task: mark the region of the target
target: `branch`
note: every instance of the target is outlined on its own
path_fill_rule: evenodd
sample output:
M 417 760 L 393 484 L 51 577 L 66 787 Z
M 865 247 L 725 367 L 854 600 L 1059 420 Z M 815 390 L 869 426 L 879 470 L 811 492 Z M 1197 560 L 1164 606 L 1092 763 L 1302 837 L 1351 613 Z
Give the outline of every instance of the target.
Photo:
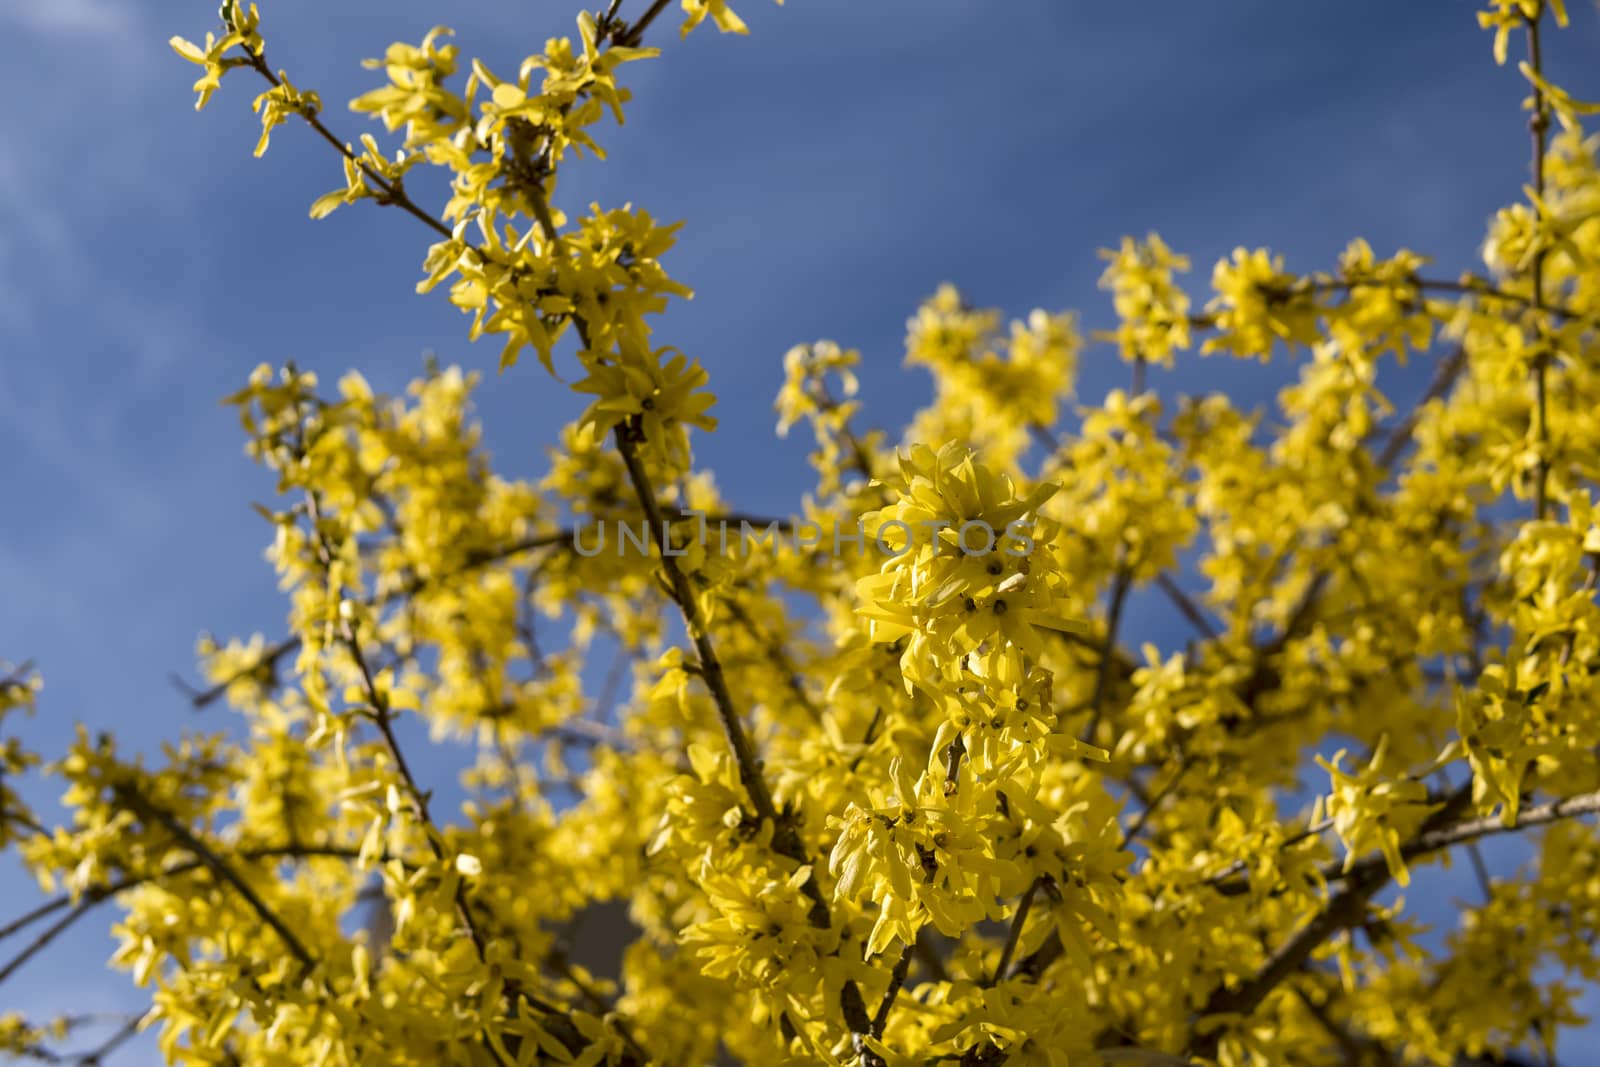
M 651 6 L 637 21 L 630 25 L 620 24 L 612 39 L 614 44 L 626 47 L 635 47 L 641 43 L 645 33 L 653 22 L 669 5 L 672 0 L 654 0 Z
M 200 710 L 222 698 L 233 685 L 259 673 L 270 672 L 274 674 L 278 663 L 282 658 L 300 647 L 301 642 L 297 635 L 284 639 L 266 649 L 254 662 L 234 672 L 222 680 L 203 690 L 191 686 L 175 673 L 169 676 L 174 686 L 187 696 L 193 709 Z
M 1359 289 L 1387 289 L 1399 291 L 1434 292 L 1499 300 L 1515 306 L 1550 314 L 1567 321 L 1600 325 L 1599 319 L 1566 306 L 1511 292 L 1482 279 L 1469 277 L 1458 280 L 1435 279 L 1414 277 L 1401 281 L 1373 279 L 1349 279 L 1313 276 L 1301 280 L 1295 285 L 1262 291 L 1272 300 L 1288 301 L 1298 297 L 1334 292 L 1349 293 Z M 1188 317 L 1189 326 L 1198 329 L 1211 329 L 1217 325 L 1217 316 L 1210 314 L 1195 314 Z M 1547 131 L 1549 122 L 1547 109 L 1544 126 Z
M 455 239 L 451 229 L 415 203 L 404 190 L 403 182 L 397 180 L 391 181 L 366 164 L 342 141 L 335 136 L 312 111 L 302 110 L 298 112 L 308 125 L 344 157 L 356 165 L 366 177 L 378 187 L 381 194 L 375 197 L 380 205 L 397 206 L 428 226 L 447 240 Z M 258 54 L 241 45 L 250 66 L 275 87 L 281 87 L 282 81 L 266 62 L 264 52 Z
M 1010 925 L 1007 938 L 996 966 L 986 985 L 992 986 L 1005 977 L 1021 936 L 1035 896 L 1043 881 L 1042 877 L 1033 879 L 1024 893 L 1019 903 Z
M 1409 441 L 1424 408 L 1428 402 L 1444 397 L 1467 365 L 1467 353 L 1464 345 L 1459 345 L 1446 360 L 1438 366 L 1425 394 L 1410 410 L 1405 418 L 1393 429 L 1376 458 L 1379 469 L 1387 471 L 1399 457 L 1401 452 Z
M 1509 833 L 1562 820 L 1600 812 L 1600 791 L 1571 797 L 1524 809 L 1509 827 L 1499 816 L 1489 816 L 1427 828 L 1401 846 L 1401 856 L 1407 861 L 1485 837 Z M 1386 860 L 1376 853 L 1356 861 L 1347 871 L 1340 862 L 1327 864 L 1320 871 L 1322 879 L 1331 885 L 1351 882 L 1381 874 L 1387 876 Z M 1023 976 L 1036 981 L 1060 955 L 1063 948 L 1057 935 L 1053 934 L 1040 948 L 1017 963 L 1008 977 Z M 1241 895 L 1249 891 L 1249 879 L 1236 877 L 1243 868 L 1236 864 L 1206 883 L 1225 896 Z M 1286 839 L 1281 848 L 1287 848 L 1326 831 L 1332 825 L 1330 820 L 1324 820 Z M 1445 801 L 1447 808 L 1457 795 L 1453 795 Z
M 398 589 L 363 602 L 363 606 L 372 609 L 385 608 L 436 585 L 527 552 L 548 548 L 572 549 L 579 541 L 582 531 L 577 528 L 566 528 L 555 532 L 524 538 L 494 549 L 470 554 L 462 565 L 431 577 L 417 577 Z M 194 687 L 175 674 L 170 676 L 173 685 L 186 695 L 195 710 L 204 709 L 222 698 L 231 686 L 261 671 L 273 669 L 282 658 L 300 648 L 301 638 L 293 634 L 264 650 L 254 661 L 204 690 Z M 753 526 L 774 527 L 788 533 L 793 527 L 792 521 L 738 512 L 704 516 L 707 522 L 733 523 L 748 522 Z M 669 509 L 665 512 L 669 519 L 685 518 L 687 514 Z
M 115 1031 L 96 1046 L 80 1053 L 58 1052 L 40 1043 L 15 1051 L 13 1055 L 43 1063 L 76 1067 L 99 1067 L 111 1053 L 136 1035 L 144 1018 L 144 1014 L 133 1014 L 125 1017 Z M 78 1016 L 65 1020 L 68 1026 L 74 1028 L 97 1023 L 102 1020 L 94 1016 Z
M 1187 755 L 1180 752 L 1178 765 L 1167 782 L 1146 801 L 1134 820 L 1123 833 L 1118 850 L 1125 850 L 1134 838 L 1140 833 L 1161 804 L 1174 792 L 1195 762 Z
M 84 898 L 67 914 L 44 930 L 15 957 L 0 969 L 0 984 L 2 984 L 34 956 L 44 949 L 92 909 L 99 900 Z M 45 908 L 37 909 L 24 918 L 29 922 L 59 910 L 55 905 Z M 18 922 L 7 928 L 8 933 L 21 928 L 24 923 Z
M 1119 535 L 1116 553 L 1115 572 L 1109 600 L 1107 628 L 1103 646 L 1100 651 L 1094 688 L 1090 700 L 1090 717 L 1080 740 L 1092 745 L 1104 713 L 1112 663 L 1118 649 L 1118 637 L 1125 601 L 1131 585 L 1133 565 L 1127 539 Z M 1142 353 L 1133 358 L 1131 392 L 1136 398 L 1146 391 L 1146 361 Z
M 1600 790 L 1550 802 L 1520 811 L 1515 821 L 1508 826 L 1500 816 L 1487 816 L 1453 823 L 1420 833 L 1417 837 L 1402 846 L 1402 858 L 1411 859 L 1485 837 L 1509 833 L 1562 820 L 1600 812 Z M 1385 867 L 1381 854 L 1375 854 L 1355 863 L 1349 872 L 1341 872 L 1337 877 L 1349 878 L 1367 869 Z
M 0 693 L 4 693 L 14 689 L 24 687 L 27 683 L 28 677 L 34 668 L 34 661 L 30 658 L 9 671 L 4 677 L 0 677 Z
M 871 1036 L 881 1040 L 892 1007 L 906 979 L 915 943 L 905 946 L 891 973 L 890 983 L 871 1022 Z
M 264 922 L 277 934 L 300 964 L 302 977 L 314 968 L 315 960 L 300 939 L 250 885 L 217 854 L 169 812 L 148 801 L 134 787 L 124 785 L 115 787 L 118 795 L 136 814 L 155 821 L 170 833 L 183 848 L 197 856 L 203 865 L 221 880 L 232 886 Z
M 196 858 L 151 872 L 125 875 L 102 885 L 90 887 L 76 894 L 66 893 L 56 896 L 0 928 L 1 941 L 62 910 L 72 908 L 67 916 L 42 932 L 22 953 L 0 969 L 0 983 L 9 977 L 33 956 L 95 907 L 125 891 L 206 868 L 205 860 Z M 286 845 L 240 850 L 233 858 L 246 862 L 268 859 L 359 858 L 359 848 L 335 845 Z M 382 858 L 386 863 L 396 858 L 385 854 Z
M 1219 986 L 1208 999 L 1198 1016 L 1228 1015 L 1249 1016 L 1280 983 L 1297 970 L 1328 937 L 1342 929 L 1358 924 L 1366 915 L 1368 902 L 1391 881 L 1392 875 L 1380 856 L 1346 873 L 1344 888 L 1292 938 L 1273 953 L 1255 976 L 1233 991 Z M 1426 822 L 1402 853 L 1420 854 L 1425 843 L 1447 835 L 1454 821 L 1472 802 L 1471 784 L 1458 788 Z M 1200 1058 L 1212 1058 L 1221 1039 L 1221 1030 L 1214 1030 L 1196 1041 L 1192 1051 Z
M 814 721 L 821 721 L 822 714 L 801 681 L 802 672 L 790 659 L 782 642 L 763 632 L 736 598 L 730 596 L 722 599 L 731 614 L 762 649 L 773 667 L 783 678 L 786 686 L 799 704 Z
M 1238 895 L 1248 890 L 1248 880 L 1234 880 L 1248 869 L 1246 863 L 1240 860 L 1208 879 L 1207 884 L 1215 888 L 1224 895 Z M 1292 847 L 1312 838 L 1319 836 L 1333 826 L 1333 819 L 1325 818 L 1284 839 L 1278 848 L 1280 854 Z M 1344 875 L 1341 869 L 1331 876 L 1336 880 Z
M 99 1067 L 109 1055 L 135 1036 L 139 1030 L 144 1018 L 143 1014 L 130 1017 L 113 1033 L 91 1050 L 72 1057 L 67 1061 L 79 1067 Z
M 1099 654 L 1094 687 L 1090 702 L 1090 718 L 1079 740 L 1092 745 L 1102 718 L 1109 686 L 1111 669 L 1117 650 L 1117 642 L 1124 605 L 1131 583 L 1131 569 L 1127 559 L 1126 542 L 1119 542 L 1117 566 L 1110 593 L 1105 638 Z
M 773 850 L 804 866 L 812 863 L 792 821 L 777 811 L 734 703 L 720 664 L 700 616 L 691 585 L 666 548 L 663 511 L 623 423 L 618 425 L 615 438 L 636 495 L 645 511 L 662 557 L 662 566 L 700 660 L 700 672 L 711 693 L 738 766 L 741 781 L 758 817 L 773 824 Z M 411 201 L 399 182 L 391 182 L 361 166 L 383 193 L 380 202 L 399 206 L 450 241 L 455 239 L 450 229 Z M 858 986 L 851 980 L 844 984 L 841 1000 L 851 1031 L 859 1036 L 871 1028 Z M 671 0 L 657 0 L 625 33 L 612 38 L 612 43 L 637 45 L 650 24 L 665 10 Z M 831 925 L 831 914 L 815 876 L 801 888 L 812 902 L 812 922 L 823 929 Z M 547 239 L 556 244 L 560 240 L 540 188 L 530 190 L 537 221 Z M 355 154 L 312 114 L 300 111 L 305 121 L 343 156 L 361 165 Z M 275 86 L 281 83 L 262 57 L 245 49 L 249 65 Z M 407 777 L 391 731 L 384 728 L 383 707 L 375 702 L 380 726 L 402 772 Z M 589 344 L 587 326 L 582 316 L 572 317 L 586 348 Z M 463 904 L 461 909 L 470 934 L 476 929 Z M 482 956 L 481 938 L 474 934 L 474 942 Z M 407 783 L 416 798 L 422 798 L 412 782 Z M 367 676 L 369 695 L 375 692 Z M 364 676 L 368 672 L 358 658 Z
M 698 658 L 698 672 L 710 693 L 725 735 L 732 750 L 742 784 L 758 819 L 773 824 L 773 849 L 803 866 L 812 861 L 790 820 L 778 812 L 760 769 L 759 761 L 727 685 L 725 674 L 699 609 L 695 591 L 671 552 L 661 507 L 625 423 L 617 424 L 614 439 L 661 556 L 661 566 Z M 814 877 L 803 887 L 813 904 L 813 922 L 824 928 L 831 924 L 826 902 Z
M 340 618 L 339 638 L 352 658 L 361 676 L 364 696 L 371 706 L 373 719 L 405 788 L 416 808 L 431 853 L 441 864 L 446 859 L 441 833 L 432 817 L 427 796 L 420 788 L 393 730 L 392 713 L 386 694 L 379 690 L 350 618 Z M 529 993 L 519 983 L 507 982 L 505 991 L 560 1025 L 562 1042 L 575 1052 L 589 1044 L 565 1011 Z M 315 548 L 325 581 L 332 581 L 334 553 L 322 524 L 322 511 L 318 494 L 309 486 L 304 489 Z M 465 883 L 456 881 L 453 900 L 459 917 L 481 964 L 489 964 L 488 943 L 470 909 Z M 481 1033 L 479 1041 L 498 1064 L 507 1067 L 504 1055 Z M 343 587 L 332 591 L 342 601 Z
M 1538 215 L 1542 222 L 1546 187 L 1546 153 L 1550 117 L 1549 104 L 1540 82 L 1543 73 L 1540 34 L 1540 24 L 1544 9 L 1542 2 L 1526 20 L 1528 56 L 1533 75 L 1533 113 L 1529 123 L 1532 142 L 1533 197 Z M 1534 399 L 1534 431 L 1538 463 L 1536 475 L 1535 506 L 1537 519 L 1545 520 L 1548 509 L 1548 483 L 1550 474 L 1548 408 L 1548 373 L 1551 353 L 1542 347 L 1543 333 L 1541 328 L 1541 348 L 1534 362 L 1533 373 Z M 1544 310 L 1544 268 L 1547 250 L 1542 234 L 1537 234 L 1531 266 L 1532 306 L 1537 313 Z
M 1177 583 L 1168 573 L 1162 571 L 1155 579 L 1156 584 L 1192 626 L 1206 638 L 1214 641 L 1219 639 L 1220 634 L 1196 603 Z

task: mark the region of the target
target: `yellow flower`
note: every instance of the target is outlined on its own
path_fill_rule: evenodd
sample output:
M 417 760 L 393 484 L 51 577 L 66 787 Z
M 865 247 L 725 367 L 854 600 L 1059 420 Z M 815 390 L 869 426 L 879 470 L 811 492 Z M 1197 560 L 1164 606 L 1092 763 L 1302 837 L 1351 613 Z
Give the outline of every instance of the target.
M 1409 873 L 1400 850 L 1401 841 L 1412 834 L 1423 819 L 1435 807 L 1427 800 L 1427 788 L 1422 782 L 1402 777 L 1396 779 L 1384 766 L 1388 743 L 1387 736 L 1379 741 L 1364 770 L 1354 775 L 1339 767 L 1347 751 L 1340 749 L 1330 761 L 1318 756 L 1315 760 L 1330 774 L 1332 789 L 1325 803 L 1335 832 L 1346 847 L 1345 870 L 1349 869 L 1362 854 L 1374 847 L 1381 849 L 1391 874 L 1401 886 L 1410 884 Z
M 899 457 L 899 471 L 884 483 L 895 496 L 894 504 L 863 516 L 863 528 L 887 558 L 877 573 L 858 580 L 859 613 L 869 619 L 874 640 L 891 641 L 910 635 L 902 663 L 908 679 L 932 680 L 933 663 L 976 652 L 986 660 L 1043 654 L 1040 629 L 1062 631 L 1080 628 L 1061 613 L 1068 604 L 1063 580 L 1047 547 L 1055 527 L 1039 517 L 1039 508 L 1058 488 L 1044 484 L 1021 496 L 1009 478 L 977 463 L 965 447 L 954 441 L 938 451 L 920 445 Z
M 1141 358 L 1155 364 L 1171 366 L 1175 351 L 1190 347 L 1189 297 L 1173 280 L 1174 274 L 1189 270 L 1189 257 L 1173 253 L 1157 234 L 1151 233 L 1142 242 L 1126 237 L 1118 250 L 1101 250 L 1101 257 L 1111 262 L 1100 279 L 1100 287 L 1112 290 L 1114 307 L 1121 322 L 1117 330 L 1099 335 L 1117 342 L 1123 360 Z
M 253 110 L 261 114 L 262 132 L 254 154 L 258 157 L 263 156 L 268 146 L 271 130 L 295 114 L 312 117 L 321 111 L 320 97 L 314 92 L 301 92 L 291 84 L 286 74 L 279 71 L 280 84 L 257 96 L 253 103 Z
M 597 398 L 586 411 L 580 423 L 589 427 L 594 438 L 602 438 L 620 423 L 627 422 L 628 432 L 654 450 L 675 470 L 688 466 L 687 426 L 713 431 L 717 421 L 704 413 L 715 403 L 715 395 L 702 390 L 709 378 L 703 369 L 672 348 L 663 348 L 652 354 L 615 363 L 602 363 L 593 354 L 584 354 L 590 374 L 573 386 L 575 391 L 595 394 Z M 670 352 L 672 356 L 664 363 L 659 361 Z
M 1220 260 L 1214 268 L 1212 285 L 1218 295 L 1206 305 L 1215 316 L 1218 334 L 1202 344 L 1202 353 L 1224 350 L 1235 356 L 1254 356 L 1267 363 L 1276 341 L 1310 345 L 1318 339 L 1316 324 L 1318 309 L 1310 292 L 1298 284 L 1298 279 L 1282 271 L 1282 258 L 1273 256 L 1265 249 L 1247 250 L 1241 247 L 1235 250 L 1231 259 Z
M 247 12 L 240 12 L 234 0 L 226 0 L 223 9 L 226 32 L 220 37 L 208 32 L 203 48 L 175 35 L 168 43 L 181 57 L 204 68 L 204 73 L 192 88 L 199 94 L 196 104 L 196 111 L 203 109 L 220 84 L 221 77 L 229 70 L 250 64 L 250 59 L 243 56 L 225 56 L 229 49 L 239 45 L 252 56 L 261 56 L 264 45 L 257 28 L 260 20 L 256 5 L 252 3 Z
M 680 0 L 686 15 L 686 19 L 682 27 L 681 34 L 685 37 L 697 27 L 709 16 L 717 26 L 720 31 L 744 34 L 748 32 L 746 25 L 728 5 L 727 0 Z M 780 5 L 784 0 L 776 0 Z

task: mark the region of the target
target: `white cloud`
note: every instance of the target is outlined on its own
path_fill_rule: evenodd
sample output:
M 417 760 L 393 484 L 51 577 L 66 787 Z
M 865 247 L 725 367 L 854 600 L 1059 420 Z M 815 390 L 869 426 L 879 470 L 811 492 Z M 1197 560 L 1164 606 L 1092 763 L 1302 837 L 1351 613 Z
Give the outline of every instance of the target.
M 25 29 L 44 34 L 109 34 L 124 31 L 132 25 L 131 9 L 125 4 L 114 4 L 104 0 L 0 0 L 0 21 L 20 25 Z

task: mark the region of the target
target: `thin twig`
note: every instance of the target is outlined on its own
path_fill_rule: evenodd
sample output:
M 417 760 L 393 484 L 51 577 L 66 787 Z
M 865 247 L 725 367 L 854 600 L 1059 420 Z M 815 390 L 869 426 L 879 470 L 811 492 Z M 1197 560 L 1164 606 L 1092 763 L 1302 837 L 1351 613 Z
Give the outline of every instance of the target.
M 1270 291 L 1270 296 L 1277 301 L 1286 302 L 1323 293 L 1347 293 L 1363 289 L 1385 289 L 1401 292 L 1436 292 L 1498 300 L 1519 307 L 1538 310 L 1568 321 L 1600 325 L 1600 319 L 1567 306 L 1548 302 L 1537 305 L 1531 297 L 1511 292 L 1481 279 L 1473 278 L 1454 280 L 1415 277 L 1401 281 L 1378 279 L 1348 279 L 1325 277 L 1309 277 L 1291 286 Z M 1206 313 L 1189 315 L 1188 324 L 1195 329 L 1210 329 L 1217 325 L 1217 316 Z
M 1550 120 L 1549 103 L 1539 81 L 1543 72 L 1540 30 L 1543 8 L 1541 3 L 1526 20 L 1528 59 L 1533 76 L 1533 113 L 1530 120 L 1534 198 L 1542 220 L 1546 187 L 1546 163 L 1547 141 Z M 1536 517 L 1542 521 L 1548 514 L 1548 485 L 1550 473 L 1548 401 L 1548 372 L 1551 354 L 1545 346 L 1545 332 L 1540 322 L 1541 347 L 1534 361 L 1533 373 L 1535 446 L 1538 458 L 1535 492 Z M 1532 307 L 1537 314 L 1544 311 L 1544 268 L 1547 248 L 1542 234 L 1537 236 L 1531 267 Z
M 149 801 L 135 787 L 124 785 L 117 788 L 118 795 L 130 809 L 143 818 L 152 819 L 173 836 L 184 849 L 192 853 L 215 875 L 234 889 L 267 925 L 271 927 L 301 965 L 302 976 L 314 968 L 316 961 L 299 937 L 248 883 L 212 849 L 201 840 L 171 813 Z
M 1211 640 L 1218 640 L 1220 636 L 1219 632 L 1195 602 L 1177 583 L 1169 574 L 1163 572 L 1154 579 L 1156 584 L 1192 626 L 1205 637 Z
M 1159 807 L 1175 790 L 1194 763 L 1188 756 L 1180 755 L 1179 765 L 1167 782 L 1145 802 L 1134 820 L 1123 833 L 1118 851 L 1125 849 L 1132 840 L 1140 833 Z
M 672 0 L 654 0 L 650 8 L 639 19 L 613 38 L 614 43 L 626 47 L 636 47 L 642 40 L 645 33 L 653 22 L 670 4 Z
M 874 1038 L 881 1039 L 894 1003 L 906 980 L 914 945 L 906 945 L 891 972 L 890 983 L 871 1022 L 871 1034 Z
M 299 113 L 306 123 L 341 155 L 357 166 L 366 178 L 374 183 L 380 191 L 375 198 L 380 204 L 396 206 L 407 212 L 447 240 L 454 240 L 454 235 L 450 228 L 415 203 L 406 192 L 401 181 L 388 179 L 363 161 L 350 147 L 331 132 L 313 111 L 302 109 Z M 275 87 L 281 87 L 282 81 L 266 61 L 264 51 L 260 53 L 242 48 L 250 66 Z
M 1104 712 L 1110 683 L 1111 670 L 1117 650 L 1118 637 L 1125 601 L 1131 585 L 1131 569 L 1128 563 L 1126 542 L 1119 542 L 1116 569 L 1110 593 L 1105 637 L 1100 649 L 1093 692 L 1090 701 L 1090 718 L 1080 738 L 1085 743 L 1093 744 Z
M 1447 359 L 1438 365 L 1425 393 L 1411 408 L 1404 419 L 1391 431 L 1376 458 L 1377 467 L 1385 472 L 1394 464 L 1410 440 L 1425 406 L 1433 400 L 1443 398 L 1467 365 L 1467 352 L 1464 345 L 1458 345 Z
M 1232 990 L 1223 985 L 1214 990 L 1199 1013 L 1200 1018 L 1216 1015 L 1249 1016 L 1276 987 L 1302 966 L 1315 950 L 1336 932 L 1359 923 L 1366 915 L 1369 901 L 1393 879 L 1381 855 L 1375 864 L 1361 864 L 1347 872 L 1343 889 L 1290 939 L 1272 953 L 1256 974 Z M 1415 855 L 1426 849 L 1423 843 L 1446 831 L 1457 816 L 1472 804 L 1471 786 L 1457 790 L 1429 819 L 1410 845 Z M 1190 1050 L 1200 1059 L 1213 1058 L 1221 1037 L 1221 1030 L 1213 1030 L 1195 1040 Z
M 1030 883 L 1020 900 L 1009 927 L 1007 938 L 993 972 L 986 984 L 992 986 L 1005 977 L 1018 944 L 1032 906 L 1033 900 L 1043 881 L 1042 875 Z
M 2 984 L 26 963 L 60 936 L 98 903 L 97 899 L 86 898 L 82 900 L 66 915 L 45 929 L 16 956 L 0 969 L 0 984 Z M 58 909 L 52 908 L 44 914 L 50 913 Z

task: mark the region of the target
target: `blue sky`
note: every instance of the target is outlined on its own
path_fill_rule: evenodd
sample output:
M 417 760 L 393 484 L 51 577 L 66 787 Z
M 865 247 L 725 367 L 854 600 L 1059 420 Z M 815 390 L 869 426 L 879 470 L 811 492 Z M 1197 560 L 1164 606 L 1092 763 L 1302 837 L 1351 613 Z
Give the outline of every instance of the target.
M 1091 326 L 1107 321 L 1095 250 L 1152 228 L 1196 260 L 1195 287 L 1235 244 L 1272 246 L 1298 271 L 1326 267 L 1351 236 L 1366 236 L 1382 255 L 1401 245 L 1436 255 L 1438 275 L 1473 267 L 1487 217 L 1526 181 L 1525 88 L 1513 69 L 1495 69 L 1469 3 L 1448 0 L 1103 4 L 1039 0 L 793 0 L 785 7 L 745 0 L 752 38 L 657 33 L 666 56 L 624 69 L 638 96 L 605 164 L 571 167 L 559 192 L 568 208 L 630 201 L 686 226 L 668 267 L 699 294 L 667 315 L 661 334 L 710 369 L 723 428 L 697 449 L 730 498 L 749 511 L 787 512 L 808 484 L 804 440 L 773 441 L 771 402 L 789 345 L 826 336 L 861 349 L 868 421 L 897 429 L 928 389 L 899 368 L 905 317 L 943 280 L 1012 315 L 1076 306 Z M 141 746 L 199 725 L 165 678 L 190 671 L 196 634 L 279 633 L 283 608 L 262 553 L 269 531 L 248 506 L 272 486 L 245 458 L 234 414 L 217 403 L 259 362 L 294 359 L 332 379 L 351 366 L 392 391 L 418 372 L 424 351 L 487 372 L 478 409 L 502 470 L 536 475 L 555 431 L 582 403 L 531 363 L 495 380 L 496 344 L 467 345 L 464 320 L 440 297 L 412 293 L 428 235 L 407 218 L 362 204 L 314 224 L 306 206 L 343 179 L 326 146 L 289 125 L 257 161 L 249 75 L 233 75 L 205 113 L 192 111 L 193 70 L 165 47 L 171 34 L 200 38 L 216 18 L 211 0 L 0 0 L 0 57 L 15 95 L 0 117 L 0 658 L 36 660 L 46 675 L 45 701 L 28 734 L 43 749 L 59 751 L 80 719 Z M 337 4 L 321 0 L 269 0 L 263 5 L 269 60 L 327 101 L 330 121 L 350 139 L 369 128 L 341 103 L 377 82 L 356 61 L 450 21 L 464 50 L 507 72 L 552 34 L 572 32 L 574 9 L 561 1 Z M 55 1010 L 69 980 L 73 1002 L 126 1003 L 121 978 L 101 972 L 103 937 L 87 937 L 27 971 L 34 981 L 6 989 L 0 1005 Z M 1554 79 L 1592 98 L 1600 17 L 1575 2 L 1574 27 L 1551 42 Z M 1224 389 L 1254 399 L 1281 380 L 1282 366 L 1192 360 L 1160 389 Z M 1104 347 L 1087 354 L 1080 396 L 1093 401 L 1127 374 Z M 1169 633 L 1165 620 L 1140 610 L 1128 624 L 1137 637 Z M 0 869 L 0 900 L 29 899 L 25 882 Z

